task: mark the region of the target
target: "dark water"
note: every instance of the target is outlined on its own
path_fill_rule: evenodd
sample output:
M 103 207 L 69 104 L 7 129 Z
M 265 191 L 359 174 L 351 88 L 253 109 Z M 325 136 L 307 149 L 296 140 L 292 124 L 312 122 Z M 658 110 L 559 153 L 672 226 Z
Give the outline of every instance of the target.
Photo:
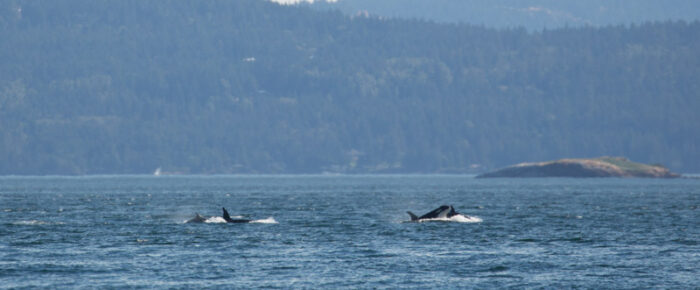
M 558 288 L 695 288 L 700 287 L 700 180 L 584 179 L 505 179 L 479 180 L 463 176 L 302 176 L 122 177 L 0 177 L 0 288 L 33 287 L 76 288 L 80 287 L 233 288 L 466 288 L 535 287 Z M 409 219 L 406 210 L 422 214 L 442 204 L 453 204 L 458 211 L 482 218 L 480 223 L 435 222 L 425 223 L 402 223 Z M 271 217 L 278 223 L 234 224 L 217 223 L 183 224 L 197 212 L 207 216 L 220 215 L 222 205 L 233 214 L 262 220 Z

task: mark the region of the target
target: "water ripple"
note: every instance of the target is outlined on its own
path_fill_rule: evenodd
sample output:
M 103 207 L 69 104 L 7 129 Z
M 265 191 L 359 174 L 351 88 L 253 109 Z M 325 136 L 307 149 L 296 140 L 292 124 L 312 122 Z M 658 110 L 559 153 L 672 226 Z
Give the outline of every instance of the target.
M 696 288 L 700 283 L 699 213 L 700 185 L 697 180 L 555 179 L 509 180 L 479 180 L 462 176 L 353 176 L 349 177 L 293 176 L 217 176 L 213 177 L 105 177 L 63 178 L 59 177 L 3 178 L 0 184 L 0 238 L 0 288 L 390 288 Z M 442 204 L 452 204 L 460 212 L 481 218 L 480 222 L 441 222 L 407 223 L 406 209 L 431 209 Z M 256 221 L 250 224 L 227 224 L 219 217 L 221 206 Z M 210 223 L 183 224 L 197 212 L 212 218 Z

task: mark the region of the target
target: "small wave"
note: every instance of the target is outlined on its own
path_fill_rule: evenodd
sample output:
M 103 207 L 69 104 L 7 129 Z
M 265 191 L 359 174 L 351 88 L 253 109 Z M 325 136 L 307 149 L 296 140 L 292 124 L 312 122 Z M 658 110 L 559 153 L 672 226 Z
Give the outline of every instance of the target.
M 494 266 L 484 270 L 482 271 L 489 272 L 501 272 L 509 270 L 509 268 L 505 266 L 500 265 L 498 266 Z
M 272 217 L 267 217 L 269 218 L 256 220 L 251 221 L 251 223 L 256 223 L 273 224 L 278 224 L 278 222 Z
M 65 224 L 62 222 L 57 222 L 53 223 L 44 221 L 36 220 L 27 220 L 25 221 L 19 221 L 12 223 L 15 225 L 58 225 Z

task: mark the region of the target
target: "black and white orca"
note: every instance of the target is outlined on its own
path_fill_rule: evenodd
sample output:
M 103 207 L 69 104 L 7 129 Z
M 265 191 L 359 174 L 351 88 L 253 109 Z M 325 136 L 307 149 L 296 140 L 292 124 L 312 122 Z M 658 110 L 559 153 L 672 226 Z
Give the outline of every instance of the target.
M 456 212 L 453 207 L 454 206 L 448 205 L 443 205 L 419 217 L 412 213 L 413 212 L 407 211 L 410 216 L 412 222 L 417 222 L 433 220 L 448 220 L 452 219 L 456 217 L 461 218 L 467 220 L 471 220 L 475 218 Z
M 248 223 L 252 221 L 253 220 L 247 219 L 232 219 L 229 214 L 225 208 L 221 208 L 223 209 L 223 219 L 228 223 Z
M 197 212 L 195 217 L 191 219 L 186 221 L 185 223 L 202 223 L 206 222 L 207 218 L 206 218 L 202 216 L 198 213 Z
M 246 219 L 235 219 L 231 218 L 229 214 L 225 208 L 222 208 L 223 212 L 223 218 L 226 222 L 227 223 L 248 223 L 253 221 L 254 220 Z M 208 219 L 198 213 L 197 212 L 195 217 L 186 221 L 185 223 L 206 223 Z M 215 218 L 217 217 L 213 217 L 211 218 Z

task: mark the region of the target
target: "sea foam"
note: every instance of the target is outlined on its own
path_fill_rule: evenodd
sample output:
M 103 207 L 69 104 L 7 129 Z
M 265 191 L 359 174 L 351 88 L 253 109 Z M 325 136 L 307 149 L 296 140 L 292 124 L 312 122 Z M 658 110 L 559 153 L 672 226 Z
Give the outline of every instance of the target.
M 475 216 L 467 216 L 460 214 L 448 218 L 444 218 L 422 219 L 418 221 L 420 222 L 432 222 L 436 221 L 445 222 L 449 222 L 470 223 L 478 223 L 484 221 L 480 218 Z

